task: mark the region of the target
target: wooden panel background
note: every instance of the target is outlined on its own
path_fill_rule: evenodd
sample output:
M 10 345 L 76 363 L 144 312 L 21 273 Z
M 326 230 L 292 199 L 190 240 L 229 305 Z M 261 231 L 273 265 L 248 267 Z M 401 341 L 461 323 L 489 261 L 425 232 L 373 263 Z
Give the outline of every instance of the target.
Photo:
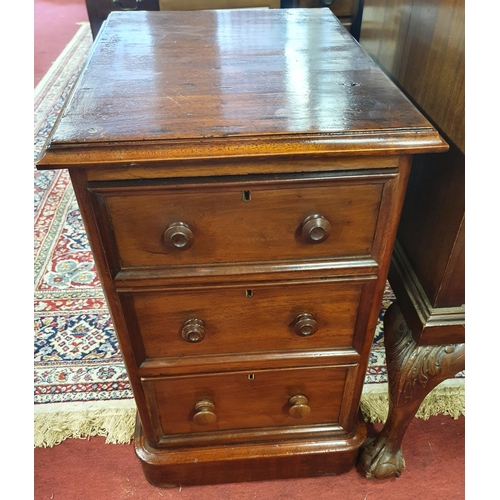
M 414 159 L 397 238 L 433 307 L 460 307 L 465 301 L 464 275 L 465 271 L 464 231 L 465 193 L 465 0 L 365 0 L 360 40 L 362 46 L 433 123 L 450 144 L 450 151 L 444 154 L 422 155 Z
M 461 151 L 465 154 L 465 119 L 464 115 L 465 97 L 465 0 L 365 0 L 360 42 L 367 51 L 391 76 L 441 130 Z

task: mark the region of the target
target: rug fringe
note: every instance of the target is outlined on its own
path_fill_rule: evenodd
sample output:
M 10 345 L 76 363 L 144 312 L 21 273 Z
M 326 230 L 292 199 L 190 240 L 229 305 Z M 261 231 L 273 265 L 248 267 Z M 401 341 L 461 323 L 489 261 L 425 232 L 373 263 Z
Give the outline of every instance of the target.
M 127 444 L 131 442 L 134 434 L 136 415 L 136 407 L 107 408 L 87 410 L 43 412 L 35 414 L 34 429 L 34 447 L 52 447 L 69 438 L 87 439 L 93 436 L 105 436 L 107 444 Z M 455 419 L 465 415 L 465 389 L 464 384 L 439 386 L 429 393 L 422 403 L 415 417 L 425 420 L 440 414 L 448 415 Z M 388 393 L 377 391 L 363 392 L 360 405 L 365 421 L 375 423 L 384 423 L 388 414 Z
M 52 447 L 69 438 L 87 439 L 93 436 L 105 436 L 107 444 L 126 444 L 131 442 L 134 433 L 136 414 L 136 408 L 117 408 L 113 409 L 104 409 L 80 411 L 73 411 L 35 414 L 34 423 L 34 447 Z
M 461 385 L 438 386 L 426 396 L 417 413 L 416 417 L 427 421 L 430 417 L 442 414 L 451 416 L 454 419 L 458 419 L 461 415 L 465 416 L 465 388 L 463 384 Z M 388 391 L 384 393 L 378 392 L 366 392 L 362 394 L 360 405 L 361 410 L 366 421 L 374 423 L 384 423 L 388 415 Z

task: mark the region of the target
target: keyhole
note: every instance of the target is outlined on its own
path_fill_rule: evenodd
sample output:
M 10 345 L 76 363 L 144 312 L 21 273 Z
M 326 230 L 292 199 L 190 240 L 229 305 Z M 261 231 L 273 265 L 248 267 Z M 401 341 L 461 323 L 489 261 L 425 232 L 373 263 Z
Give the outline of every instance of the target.
M 247 298 L 251 298 L 253 295 L 253 290 L 249 289 L 247 290 L 246 291 L 246 296 Z
M 249 202 L 251 199 L 251 191 L 249 190 L 245 190 L 244 192 L 243 190 L 243 194 L 242 198 L 244 202 Z
M 255 376 L 253 373 L 248 375 L 248 380 L 254 380 Z

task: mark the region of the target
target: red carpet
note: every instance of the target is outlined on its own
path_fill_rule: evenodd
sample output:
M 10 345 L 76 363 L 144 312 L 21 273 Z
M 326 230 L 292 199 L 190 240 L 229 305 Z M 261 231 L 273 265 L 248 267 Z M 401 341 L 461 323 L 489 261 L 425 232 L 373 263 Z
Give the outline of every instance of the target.
M 34 0 L 34 86 L 36 86 L 58 56 L 76 33 L 79 27 L 78 23 L 83 22 L 88 22 L 88 18 L 85 0 Z
M 35 500 L 119 500 L 133 498 L 139 500 L 159 499 L 208 500 L 244 500 L 248 499 L 275 500 L 348 500 L 352 499 L 369 500 L 429 500 L 448 499 L 459 500 L 465 497 L 464 472 L 464 417 L 454 420 L 446 416 L 435 416 L 428 420 L 414 419 L 407 432 L 403 446 L 407 468 L 399 478 L 387 480 L 365 479 L 355 468 L 346 474 L 333 477 L 219 485 L 170 489 L 160 489 L 152 486 L 145 480 L 139 463 L 134 454 L 133 445 L 106 445 L 103 438 L 93 438 L 87 441 L 70 439 L 53 448 L 35 448 Z

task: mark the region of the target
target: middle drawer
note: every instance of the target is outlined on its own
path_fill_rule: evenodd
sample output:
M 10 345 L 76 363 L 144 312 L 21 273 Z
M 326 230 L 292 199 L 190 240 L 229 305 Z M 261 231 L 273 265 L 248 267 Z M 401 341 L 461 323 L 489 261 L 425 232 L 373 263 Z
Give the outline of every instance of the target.
M 370 294 L 375 281 L 370 276 L 346 281 L 319 281 L 264 284 L 212 286 L 186 289 L 122 292 L 120 296 L 124 313 L 127 317 L 131 338 L 140 344 L 146 358 L 179 357 L 239 353 L 320 349 L 353 347 L 355 337 L 362 339 L 366 330 L 366 314 L 359 314 L 359 306 L 363 301 L 363 294 Z

